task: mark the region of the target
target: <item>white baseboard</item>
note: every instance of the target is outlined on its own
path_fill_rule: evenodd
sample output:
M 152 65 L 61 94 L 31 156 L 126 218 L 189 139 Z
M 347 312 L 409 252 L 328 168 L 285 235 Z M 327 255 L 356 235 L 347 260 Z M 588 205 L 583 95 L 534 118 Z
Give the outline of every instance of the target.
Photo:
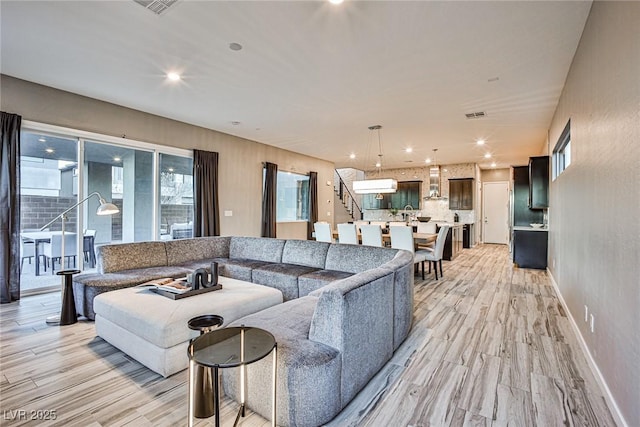
M 608 406 L 617 425 L 624 427 L 629 427 L 620 410 L 603 376 L 591 354 L 574 318 L 571 313 L 550 270 L 547 267 L 547 273 L 551 280 L 552 285 L 569 319 L 576 336 L 593 374 L 600 387 Z

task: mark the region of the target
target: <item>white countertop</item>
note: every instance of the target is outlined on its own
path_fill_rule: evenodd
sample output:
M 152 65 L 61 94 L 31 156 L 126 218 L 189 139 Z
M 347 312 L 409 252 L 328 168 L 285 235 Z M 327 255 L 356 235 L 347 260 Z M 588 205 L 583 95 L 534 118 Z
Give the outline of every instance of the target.
M 548 231 L 548 228 L 546 227 L 536 228 L 529 226 L 515 226 L 514 225 L 513 230 L 522 231 Z

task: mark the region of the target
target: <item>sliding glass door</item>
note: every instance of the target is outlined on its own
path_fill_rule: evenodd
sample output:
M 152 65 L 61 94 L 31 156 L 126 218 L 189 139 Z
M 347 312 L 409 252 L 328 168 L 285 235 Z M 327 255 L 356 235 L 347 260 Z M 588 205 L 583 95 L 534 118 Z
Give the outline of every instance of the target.
M 193 158 L 160 153 L 160 161 L 159 186 L 160 190 L 159 207 L 160 216 L 159 225 L 159 234 L 161 239 L 166 240 L 193 237 Z
M 89 200 L 85 218 L 86 229 L 95 231 L 95 244 L 114 242 L 129 242 L 154 240 L 153 222 L 154 210 L 154 152 L 93 141 L 84 141 L 84 184 L 86 195 L 96 191 L 120 208 L 120 213 L 112 216 L 96 216 L 95 212 L 99 203 L 96 198 Z
M 21 265 L 21 290 L 27 292 L 43 288 L 60 289 L 60 278 L 51 272 L 66 268 L 77 268 L 83 271 L 90 271 L 95 268 L 95 249 L 100 244 L 186 238 L 193 236 L 193 163 L 190 151 L 51 126 L 27 123 L 21 134 Z M 93 196 L 65 215 L 65 250 L 64 257 L 56 246 L 63 224 L 59 218 L 42 232 L 38 230 L 57 216 L 94 192 L 119 207 L 120 213 L 110 216 L 96 216 L 99 199 Z
M 62 218 L 56 219 L 60 214 L 77 203 L 78 191 L 78 139 L 46 133 L 23 131 L 21 137 L 20 179 L 21 229 L 20 253 L 21 291 L 30 291 L 46 288 L 60 289 L 60 277 L 52 273 L 65 268 L 78 267 L 81 259 L 78 255 L 77 244 L 78 220 L 76 210 L 72 210 L 65 216 L 64 254 L 62 250 Z

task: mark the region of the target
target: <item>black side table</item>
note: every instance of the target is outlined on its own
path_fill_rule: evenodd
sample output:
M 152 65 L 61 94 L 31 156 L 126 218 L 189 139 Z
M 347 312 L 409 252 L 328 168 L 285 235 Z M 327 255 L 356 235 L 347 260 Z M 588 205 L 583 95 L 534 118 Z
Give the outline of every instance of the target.
M 72 276 L 75 274 L 80 273 L 80 270 L 63 270 L 56 273 L 56 274 L 64 277 L 63 279 L 61 312 L 59 316 L 51 316 L 46 319 L 46 324 L 63 326 L 73 324 L 77 322 L 77 313 L 75 305 L 75 301 L 73 287 L 73 281 Z
M 214 413 L 213 378 L 211 368 L 203 366 L 198 366 L 195 375 L 195 379 L 194 388 L 195 392 L 194 401 L 194 416 L 197 418 L 210 418 Z M 190 329 L 200 331 L 200 335 L 210 332 L 222 326 L 224 320 L 222 316 L 214 315 L 202 315 L 190 319 L 187 323 Z
M 236 426 L 241 416 L 245 416 L 245 386 L 246 366 L 262 359 L 273 351 L 273 360 L 272 375 L 273 379 L 272 390 L 272 408 L 271 423 L 272 427 L 276 427 L 276 390 L 277 368 L 277 344 L 272 334 L 259 328 L 241 326 L 219 329 L 202 335 L 191 341 L 188 349 L 189 365 L 188 426 L 192 427 L 195 408 L 195 389 L 197 366 L 204 366 L 213 368 L 215 426 L 220 427 L 219 398 L 219 368 L 240 367 L 241 399 L 239 411 L 234 423 L 234 427 Z

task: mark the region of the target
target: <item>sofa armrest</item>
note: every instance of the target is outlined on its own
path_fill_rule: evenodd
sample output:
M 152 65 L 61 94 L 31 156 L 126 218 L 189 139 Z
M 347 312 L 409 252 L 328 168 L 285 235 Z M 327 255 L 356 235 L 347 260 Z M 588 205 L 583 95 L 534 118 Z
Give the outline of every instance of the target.
M 345 406 L 369 380 L 389 359 L 393 352 L 393 289 L 394 273 L 386 269 L 376 268 L 327 285 L 318 294 L 319 299 L 312 320 L 308 338 L 340 350 L 342 359 L 341 396 L 342 402 Z

